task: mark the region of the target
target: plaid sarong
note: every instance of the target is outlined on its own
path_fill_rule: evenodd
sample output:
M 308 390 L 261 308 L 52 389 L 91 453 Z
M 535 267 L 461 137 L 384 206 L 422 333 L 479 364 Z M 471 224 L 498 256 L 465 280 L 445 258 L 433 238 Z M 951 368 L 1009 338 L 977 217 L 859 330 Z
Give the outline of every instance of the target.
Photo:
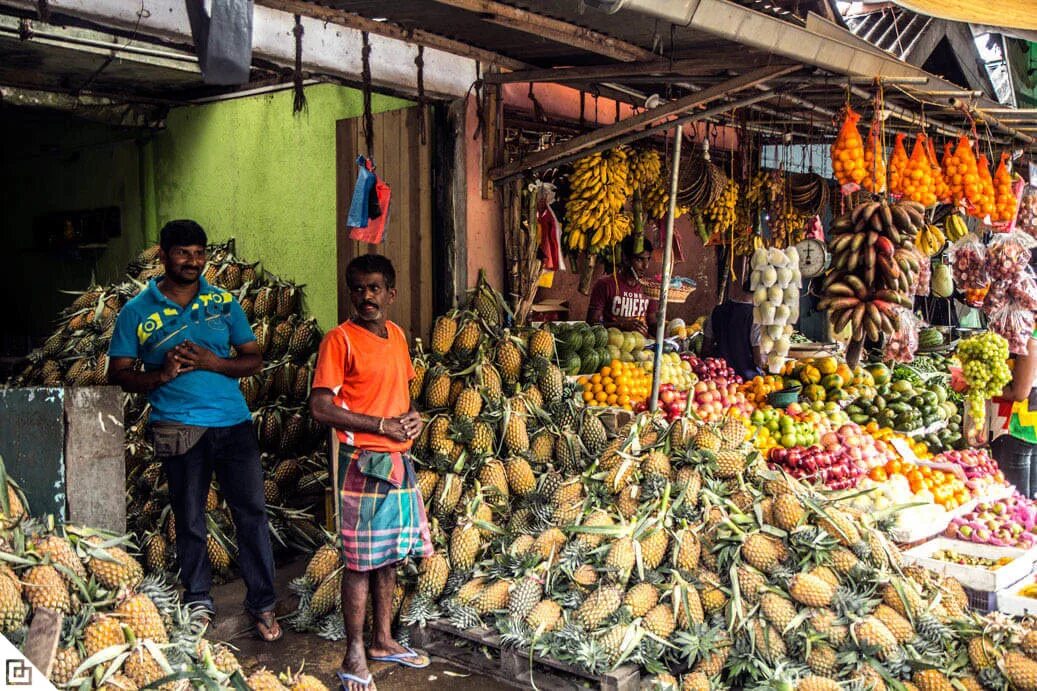
M 432 555 L 433 547 L 425 510 L 410 457 L 403 453 L 399 459 L 403 465 L 403 477 L 399 485 L 382 477 L 390 477 L 385 472 L 390 454 L 368 451 L 343 444 L 340 448 L 337 483 L 340 503 L 339 529 L 342 537 L 342 550 L 347 570 L 366 572 L 413 557 Z

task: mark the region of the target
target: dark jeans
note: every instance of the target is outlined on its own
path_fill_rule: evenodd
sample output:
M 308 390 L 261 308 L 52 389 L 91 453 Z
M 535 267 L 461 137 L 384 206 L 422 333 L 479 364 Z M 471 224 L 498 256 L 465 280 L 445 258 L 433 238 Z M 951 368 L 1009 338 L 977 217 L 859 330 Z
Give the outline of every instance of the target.
M 1033 445 L 1005 433 L 991 442 L 991 451 L 1007 482 L 1015 486 L 1019 493 L 1031 499 L 1037 489 L 1037 472 L 1033 467 L 1037 459 L 1037 446 Z
M 254 614 L 272 609 L 276 601 L 274 586 L 274 564 L 266 513 L 259 451 L 251 421 L 236 426 L 209 428 L 197 444 L 183 454 L 166 458 L 163 463 L 169 486 L 176 525 L 176 545 L 182 583 L 185 589 L 184 601 L 203 603 L 211 608 L 211 572 L 206 548 L 207 534 L 205 503 L 214 470 L 222 494 L 228 503 L 236 530 L 239 568 L 247 587 L 245 607 Z

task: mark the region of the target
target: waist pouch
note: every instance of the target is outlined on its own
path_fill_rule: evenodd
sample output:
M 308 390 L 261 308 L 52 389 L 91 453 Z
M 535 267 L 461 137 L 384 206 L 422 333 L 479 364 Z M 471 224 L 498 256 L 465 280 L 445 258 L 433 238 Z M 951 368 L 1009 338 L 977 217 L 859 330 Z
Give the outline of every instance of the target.
M 154 450 L 155 458 L 162 459 L 185 454 L 197 444 L 208 429 L 207 427 L 195 426 L 169 422 L 154 422 L 149 425 L 149 438 Z

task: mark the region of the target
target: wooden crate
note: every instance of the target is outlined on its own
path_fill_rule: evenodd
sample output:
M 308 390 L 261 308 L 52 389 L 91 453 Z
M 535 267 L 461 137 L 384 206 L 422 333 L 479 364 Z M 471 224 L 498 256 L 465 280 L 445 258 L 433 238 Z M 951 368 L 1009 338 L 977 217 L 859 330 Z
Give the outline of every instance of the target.
M 443 621 L 431 621 L 424 627 L 410 627 L 410 643 L 430 655 L 447 659 L 474 672 L 492 677 L 503 683 L 522 688 L 536 687 L 545 691 L 570 691 L 592 689 L 604 691 L 636 691 L 640 683 L 640 669 L 633 665 L 625 665 L 607 674 L 596 676 L 556 660 L 534 656 L 532 666 L 527 652 L 502 647 L 498 636 L 494 630 L 484 627 L 466 630 L 460 630 Z

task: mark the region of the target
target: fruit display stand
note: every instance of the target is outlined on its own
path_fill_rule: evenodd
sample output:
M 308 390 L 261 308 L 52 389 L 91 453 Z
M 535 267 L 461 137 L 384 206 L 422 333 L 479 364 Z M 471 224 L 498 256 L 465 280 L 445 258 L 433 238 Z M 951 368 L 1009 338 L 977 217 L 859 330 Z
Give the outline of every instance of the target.
M 996 593 L 996 608 L 1000 613 L 1019 616 L 1037 615 L 1037 597 L 1025 594 L 1033 586 L 1034 578 L 1030 577 Z
M 974 590 L 991 592 L 1008 589 L 1031 573 L 1037 560 L 1037 547 L 1026 550 L 1010 547 L 1001 547 L 964 542 L 943 537 L 937 537 L 903 553 L 905 563 L 917 564 L 937 573 L 953 577 L 966 587 Z M 950 550 L 967 557 L 976 557 L 996 560 L 1007 558 L 1012 560 L 996 569 L 991 569 L 980 566 L 970 566 L 936 558 L 932 555 L 943 550 Z

